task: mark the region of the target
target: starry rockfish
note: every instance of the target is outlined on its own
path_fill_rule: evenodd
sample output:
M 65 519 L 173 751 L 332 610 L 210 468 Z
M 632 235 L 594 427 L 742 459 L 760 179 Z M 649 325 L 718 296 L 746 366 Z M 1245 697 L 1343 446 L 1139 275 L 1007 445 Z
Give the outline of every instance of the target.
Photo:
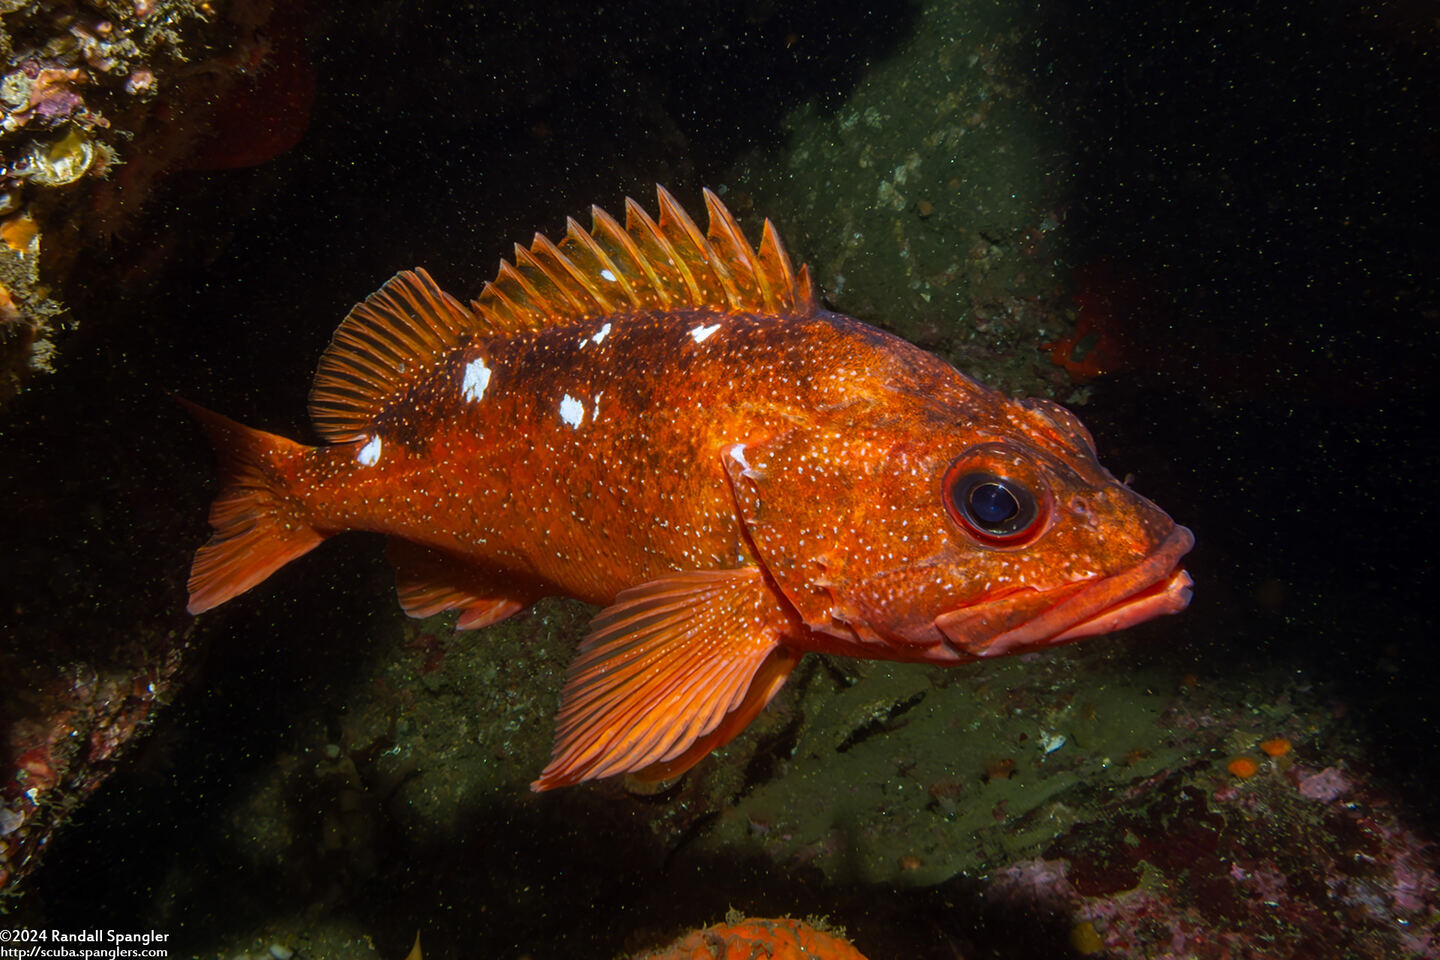
M 333 534 L 362 529 L 387 535 L 402 607 L 416 618 L 456 609 L 461 630 L 495 623 L 549 594 L 601 605 L 564 684 L 552 758 L 532 787 L 541 790 L 630 771 L 653 779 L 676 775 L 737 734 L 770 701 L 805 652 L 941 664 L 1019 653 L 1129 626 L 1186 607 L 1192 581 L 1179 565 L 1193 535 L 1100 466 L 1090 434 L 1071 413 L 1049 400 L 1010 400 L 903 340 L 819 306 L 804 265 L 797 272 L 768 220 L 755 250 L 713 192 L 704 192 L 710 227 L 704 234 L 662 188 L 657 222 L 627 199 L 625 227 L 596 207 L 590 232 L 571 219 L 559 245 L 537 235 L 468 306 L 442 291 L 424 270 L 401 272 L 350 312 L 320 360 L 309 409 L 323 443 L 314 447 L 248 428 L 190 404 L 217 446 L 224 484 L 209 514 L 214 533 L 193 560 L 189 609 L 197 614 L 240 594 Z

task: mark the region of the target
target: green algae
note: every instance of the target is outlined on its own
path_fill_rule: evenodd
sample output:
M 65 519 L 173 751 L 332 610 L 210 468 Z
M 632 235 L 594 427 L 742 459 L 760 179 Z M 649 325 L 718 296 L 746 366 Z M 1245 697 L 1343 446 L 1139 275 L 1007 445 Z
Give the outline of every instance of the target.
M 787 145 L 780 154 L 756 153 L 738 167 L 735 178 L 755 194 L 757 208 L 780 221 L 791 251 L 808 262 L 825 297 L 837 310 L 889 329 L 942 354 L 967 373 L 1015 394 L 1072 396 L 1073 391 L 1036 348 L 1069 332 L 1068 301 L 1061 294 L 1063 248 L 1060 237 L 1068 186 L 1063 129 L 1032 106 L 1033 22 L 1021 7 L 975 1 L 925 5 L 912 34 L 893 55 L 871 65 L 842 104 L 800 104 L 786 116 Z
M 1156 721 L 1166 700 L 1130 681 L 1098 680 L 1075 697 L 1075 666 L 1085 658 L 1061 652 L 1053 656 L 940 670 L 930 667 L 876 662 L 854 686 L 837 690 L 824 671 L 815 673 L 799 701 L 805 715 L 795 749 L 777 776 L 746 791 L 698 842 L 698 850 L 749 849 L 791 866 L 816 868 L 832 882 L 932 884 L 962 873 L 977 874 L 1011 858 L 1038 850 L 1069 826 L 1084 789 L 1127 781 L 1180 759 L 1182 748 L 1167 742 Z

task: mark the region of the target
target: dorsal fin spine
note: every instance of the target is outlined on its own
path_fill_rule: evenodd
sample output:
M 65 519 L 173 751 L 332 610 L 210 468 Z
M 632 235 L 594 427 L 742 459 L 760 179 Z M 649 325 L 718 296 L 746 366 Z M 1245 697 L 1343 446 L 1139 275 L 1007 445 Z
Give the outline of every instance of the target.
M 807 314 L 814 311 L 813 292 L 809 284 L 808 271 L 803 276 L 803 283 L 792 271 L 791 262 L 782 242 L 772 222 L 767 218 L 764 222 L 759 257 L 762 267 L 756 273 L 767 274 L 771 266 L 783 279 L 781 303 L 784 308 Z
M 623 254 L 628 268 L 621 271 L 637 278 L 644 278 L 653 283 L 654 279 L 646 270 L 641 253 L 633 240 L 610 214 L 597 205 L 591 206 L 593 233 L 610 244 L 612 258 Z M 617 259 L 616 266 L 622 266 Z M 641 291 L 636 290 L 637 297 Z
M 567 221 L 567 240 L 579 246 L 588 252 L 602 271 L 608 272 L 621 292 L 632 307 L 637 307 L 641 305 L 624 272 L 614 260 L 589 233 L 584 230 L 572 216 Z
M 487 281 L 482 287 L 480 296 L 472 301 L 471 307 L 478 312 L 482 299 L 489 304 L 487 316 L 491 324 L 498 329 L 509 330 L 518 326 L 518 320 L 512 303 L 498 290 L 493 282 Z
M 755 251 L 746 239 L 742 231 L 729 212 L 714 192 L 707 188 L 703 192 L 709 218 L 711 234 L 725 237 L 736 259 L 741 261 L 748 271 L 753 273 L 757 267 Z
M 718 293 L 724 301 L 714 305 L 732 311 L 744 310 L 745 304 L 753 302 L 753 290 L 742 291 L 742 285 L 736 274 L 738 268 L 753 272 L 743 259 L 743 250 L 732 250 L 731 253 L 740 253 L 739 257 L 722 255 L 677 202 L 671 197 L 670 210 L 683 227 L 699 254 L 698 260 L 694 261 L 696 268 L 710 274 L 719 285 Z M 711 218 L 709 235 L 718 238 L 723 238 L 723 222 L 718 233 L 715 221 Z
M 605 268 L 615 274 L 615 280 L 625 292 L 625 298 L 631 302 L 631 307 L 644 307 L 645 299 L 641 292 L 648 283 L 648 277 L 638 260 L 639 250 L 635 250 L 635 244 L 608 213 L 593 205 L 590 209 L 590 221 L 594 225 L 588 232 L 571 217 L 570 224 L 577 242 L 589 243 L 602 256 Z M 641 288 L 635 287 L 645 281 Z
M 521 269 L 528 264 L 533 264 L 533 260 L 524 248 L 515 244 L 515 266 L 503 261 L 496 281 L 496 285 L 504 286 L 504 281 L 509 280 L 514 283 L 519 294 L 523 295 L 524 300 L 511 299 L 527 316 L 527 322 L 530 327 L 537 329 L 544 325 L 545 315 L 538 306 L 546 300 Z
M 596 303 L 601 314 L 612 314 L 617 309 L 609 301 L 591 278 L 583 271 L 579 269 L 572 259 L 547 238 L 537 234 L 534 246 L 542 251 L 554 261 L 556 265 L 567 273 L 573 282 L 583 288 Z
M 487 282 L 482 289 L 481 298 L 472 303 L 472 309 L 479 313 L 482 298 L 489 304 L 488 314 L 498 327 L 508 333 L 534 328 L 525 309 L 508 295 L 499 283 L 497 275 L 497 282 Z M 507 262 L 502 261 L 501 276 L 507 270 L 513 272 L 513 267 Z
M 541 259 L 544 255 L 544 244 L 540 242 L 543 238 L 537 233 L 530 250 L 516 244 L 515 252 L 517 271 L 522 275 L 527 272 L 536 280 L 543 280 L 549 289 L 542 290 L 540 286 L 534 287 L 541 302 L 554 301 L 557 297 L 563 300 L 568 307 L 571 314 L 585 315 L 591 309 L 578 298 L 550 269 Z
M 689 281 L 694 303 L 707 306 L 728 307 L 735 301 L 730 298 L 723 282 L 719 293 L 727 296 L 724 304 L 712 303 L 713 297 L 705 276 L 706 271 L 719 279 L 718 271 L 713 269 L 718 259 L 698 228 L 669 192 L 657 186 L 659 205 L 659 228 L 663 236 L 670 236 L 677 232 L 670 227 L 678 228 L 677 240 L 688 240 L 688 249 L 694 251 L 698 256 L 686 257 L 687 249 L 672 244 L 677 253 L 678 265 Z
M 571 304 L 574 314 L 581 317 L 593 314 L 596 310 L 596 304 L 586 302 L 585 298 L 590 296 L 590 292 L 582 284 L 577 291 L 574 282 L 567 282 L 572 271 L 572 267 L 565 258 L 546 237 L 537 232 L 533 238 L 530 253 L 534 263 L 562 296 Z
M 817 305 L 814 296 L 814 291 L 807 264 L 802 264 L 798 273 L 795 278 L 795 289 L 801 290 L 800 300 L 794 304 L 794 309 L 803 314 L 807 315 L 816 311 Z
M 740 310 L 745 301 L 739 286 L 732 271 L 725 266 L 723 260 L 716 256 L 712 245 L 706 240 L 706 248 L 714 258 L 708 261 L 715 278 L 721 286 L 721 291 L 725 301 L 721 306 L 731 310 Z
M 686 288 L 690 302 L 700 301 L 699 292 L 692 278 L 679 262 L 679 257 L 673 246 L 663 235 L 654 221 L 639 205 L 627 198 L 626 209 L 626 232 L 636 239 L 637 245 L 650 245 L 659 256 L 646 256 L 645 260 L 653 269 L 662 266 L 679 278 Z M 664 309 L 669 309 L 674 303 L 667 284 L 662 281 L 657 284 L 657 291 L 662 296 Z
M 731 301 L 733 306 L 738 309 L 748 293 L 759 293 L 766 307 L 773 308 L 773 299 L 768 292 L 768 286 L 757 270 L 754 252 L 725 207 L 714 192 L 707 188 L 703 192 L 709 218 L 709 236 L 713 248 L 718 244 L 723 246 L 728 259 L 738 263 L 742 269 L 727 271 L 736 288 Z M 720 256 L 721 261 L 727 260 L 726 256 Z M 745 290 L 738 289 L 743 283 Z
M 663 296 L 663 287 L 658 276 L 644 256 L 636 242 L 613 217 L 597 206 L 592 206 L 592 220 L 598 230 L 602 230 L 618 250 L 623 250 L 633 268 L 635 277 L 646 281 L 634 290 L 642 305 Z M 627 212 L 631 202 L 627 199 Z

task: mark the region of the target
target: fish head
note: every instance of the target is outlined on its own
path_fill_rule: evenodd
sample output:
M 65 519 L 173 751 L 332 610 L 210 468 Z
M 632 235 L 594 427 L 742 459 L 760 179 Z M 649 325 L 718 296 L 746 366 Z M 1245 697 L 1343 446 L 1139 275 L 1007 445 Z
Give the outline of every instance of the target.
M 1100 466 L 1090 434 L 1070 411 L 1047 400 L 1012 400 L 980 389 L 961 416 L 944 404 L 920 405 L 891 418 L 809 423 L 793 428 L 770 443 L 731 452 L 731 477 L 748 535 L 772 578 L 809 629 L 815 649 L 878 658 L 947 663 L 1025 652 L 1127 627 L 1187 607 L 1192 583 L 1179 561 L 1193 546 L 1193 534 Z

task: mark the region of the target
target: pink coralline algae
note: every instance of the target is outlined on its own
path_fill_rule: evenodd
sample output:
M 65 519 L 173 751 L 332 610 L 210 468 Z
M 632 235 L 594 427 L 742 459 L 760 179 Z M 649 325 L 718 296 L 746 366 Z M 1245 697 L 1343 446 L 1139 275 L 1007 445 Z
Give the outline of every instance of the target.
M 986 900 L 997 903 L 1020 903 L 1052 912 L 1059 912 L 1071 907 L 1080 895 L 1065 877 L 1066 863 L 1062 860 L 1032 859 L 1009 865 L 996 873 L 986 891 Z
M 48 67 L 37 71 L 30 90 L 27 110 L 39 115 L 52 118 L 65 117 L 84 106 L 82 98 L 74 89 L 75 85 L 84 82 L 84 75 L 81 70 L 74 68 L 67 69 Z
M 1437 901 L 1436 875 L 1413 853 L 1407 851 L 1393 866 L 1394 880 L 1390 893 L 1393 907 L 1398 911 L 1418 914 L 1425 910 L 1428 904 Z M 1410 841 L 1414 842 L 1415 838 L 1409 836 Z
M 1328 767 L 1317 773 L 1301 773 L 1298 779 L 1299 792 L 1304 797 L 1326 803 L 1332 802 L 1351 790 L 1353 785 L 1341 770 L 1335 767 Z
M 1076 823 L 1038 858 L 1013 864 L 995 872 L 985 894 L 989 902 L 1092 924 L 1110 958 L 1234 960 L 1293 957 L 1368 959 L 1440 956 L 1440 851 L 1401 822 L 1384 796 L 1334 766 L 1317 772 L 1298 765 L 1282 777 L 1260 778 L 1240 788 L 1222 789 L 1213 772 L 1199 765 L 1148 780 L 1144 793 L 1114 792 L 1106 808 Z
M 7 890 L 33 868 L 63 816 L 105 780 L 123 749 L 149 721 L 156 703 L 173 682 L 184 647 L 178 634 L 171 634 L 152 648 L 135 653 L 138 662 L 127 665 L 110 664 L 100 669 L 78 661 L 32 681 L 9 705 L 14 716 L 0 723 L 0 890 Z

